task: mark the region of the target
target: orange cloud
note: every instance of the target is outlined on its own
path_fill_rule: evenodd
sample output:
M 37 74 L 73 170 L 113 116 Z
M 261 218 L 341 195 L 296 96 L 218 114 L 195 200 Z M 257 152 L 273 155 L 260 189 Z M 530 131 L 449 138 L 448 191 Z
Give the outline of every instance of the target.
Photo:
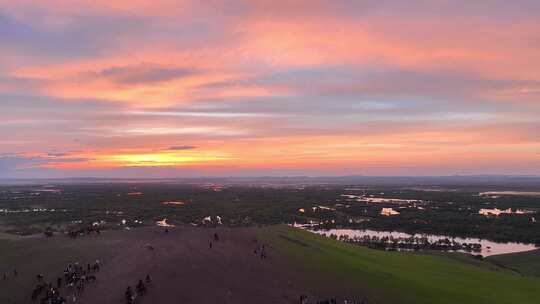
M 208 171 L 230 168 L 237 170 L 264 169 L 329 169 L 368 170 L 372 168 L 388 168 L 415 167 L 438 168 L 443 167 L 447 170 L 465 164 L 474 168 L 500 162 L 513 166 L 524 166 L 528 162 L 540 162 L 540 140 L 515 138 L 509 133 L 503 142 L 489 136 L 500 134 L 497 130 L 458 130 L 452 131 L 439 130 L 406 132 L 399 134 L 356 136 L 335 135 L 321 136 L 294 136 L 259 139 L 242 139 L 229 143 L 221 141 L 205 141 L 195 142 L 197 149 L 172 151 L 163 145 L 163 150 L 142 148 L 70 154 L 67 159 L 81 159 L 81 162 L 68 162 L 62 163 L 61 159 L 53 163 L 46 163 L 44 167 L 73 170 L 99 168 L 144 167 L 200 168 Z M 458 167 L 454 173 L 460 173 Z

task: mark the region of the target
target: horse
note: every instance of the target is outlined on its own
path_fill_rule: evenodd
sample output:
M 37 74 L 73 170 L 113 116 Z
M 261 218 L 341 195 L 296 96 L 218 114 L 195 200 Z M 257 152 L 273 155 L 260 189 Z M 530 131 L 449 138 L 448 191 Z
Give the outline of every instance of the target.
M 135 298 L 132 291 L 131 286 L 128 286 L 125 292 L 125 298 L 126 304 L 131 304 L 133 303 Z
M 80 279 L 79 284 L 78 282 L 76 289 L 77 287 L 77 293 L 80 294 L 84 291 L 85 286 L 83 281 L 81 280 Z
M 147 289 L 142 280 L 139 280 L 139 281 L 136 287 L 137 294 L 142 296 L 143 295 L 146 293 Z

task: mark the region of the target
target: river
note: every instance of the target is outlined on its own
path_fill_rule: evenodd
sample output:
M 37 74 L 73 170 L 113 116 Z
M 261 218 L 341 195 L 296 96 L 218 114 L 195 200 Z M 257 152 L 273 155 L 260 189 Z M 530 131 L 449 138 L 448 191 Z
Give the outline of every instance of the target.
M 501 243 L 483 239 L 473 238 L 468 238 L 452 237 L 439 235 L 417 234 L 414 235 L 406 233 L 394 231 L 378 231 L 366 229 L 365 230 L 347 229 L 338 229 L 316 230 L 304 225 L 293 224 L 293 226 L 301 228 L 311 232 L 326 236 L 335 235 L 339 238 L 341 236 L 348 236 L 348 238 L 361 238 L 365 236 L 376 237 L 380 238 L 385 237 L 404 238 L 408 238 L 412 236 L 417 237 L 426 237 L 431 242 L 443 239 L 449 239 L 459 243 L 476 243 L 481 244 L 482 247 L 480 252 L 474 254 L 480 254 L 485 257 L 495 255 L 528 251 L 538 249 L 534 244 L 528 244 L 512 242 Z

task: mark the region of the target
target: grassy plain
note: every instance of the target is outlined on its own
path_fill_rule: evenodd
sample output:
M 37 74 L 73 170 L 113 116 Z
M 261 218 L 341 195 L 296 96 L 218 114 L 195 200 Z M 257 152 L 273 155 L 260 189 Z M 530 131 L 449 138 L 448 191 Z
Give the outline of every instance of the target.
M 540 249 L 536 250 L 518 253 L 492 256 L 487 258 L 490 261 L 498 265 L 509 268 L 509 269 L 513 269 L 524 275 L 531 276 L 536 276 L 540 277 Z
M 263 237 L 274 245 L 292 266 L 303 268 L 298 279 L 305 282 L 313 291 L 326 289 L 335 293 L 337 288 L 342 293 L 367 295 L 375 303 L 538 303 L 540 299 L 538 292 L 540 285 L 540 279 L 532 276 L 522 276 L 515 272 L 495 265 L 487 261 L 480 261 L 464 254 L 430 253 L 406 253 L 382 251 L 346 244 L 323 238 L 304 231 L 291 229 L 283 226 L 276 226 L 262 231 Z M 527 267 L 525 262 L 522 267 Z

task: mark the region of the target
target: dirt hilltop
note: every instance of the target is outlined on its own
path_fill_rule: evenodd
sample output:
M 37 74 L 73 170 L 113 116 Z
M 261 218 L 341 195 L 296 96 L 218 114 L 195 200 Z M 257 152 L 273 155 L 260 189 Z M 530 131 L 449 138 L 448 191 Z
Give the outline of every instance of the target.
M 81 298 L 79 303 L 123 303 L 124 290 L 129 286 L 133 288 L 139 279 L 144 279 L 148 273 L 152 279 L 147 294 L 136 299 L 136 303 L 296 303 L 300 294 L 287 282 L 283 267 L 275 267 L 279 259 L 272 255 L 272 249 L 266 245 L 267 258 L 263 259 L 254 254 L 255 247 L 262 244 L 256 240 L 256 229 L 229 229 L 225 228 L 207 229 L 185 227 L 173 228 L 166 234 L 163 228 L 153 227 L 120 234 L 116 234 L 112 237 L 117 249 L 112 256 L 103 259 L 102 268 L 98 276 L 98 284 L 88 287 Z M 219 242 L 213 239 L 215 232 L 219 235 Z

